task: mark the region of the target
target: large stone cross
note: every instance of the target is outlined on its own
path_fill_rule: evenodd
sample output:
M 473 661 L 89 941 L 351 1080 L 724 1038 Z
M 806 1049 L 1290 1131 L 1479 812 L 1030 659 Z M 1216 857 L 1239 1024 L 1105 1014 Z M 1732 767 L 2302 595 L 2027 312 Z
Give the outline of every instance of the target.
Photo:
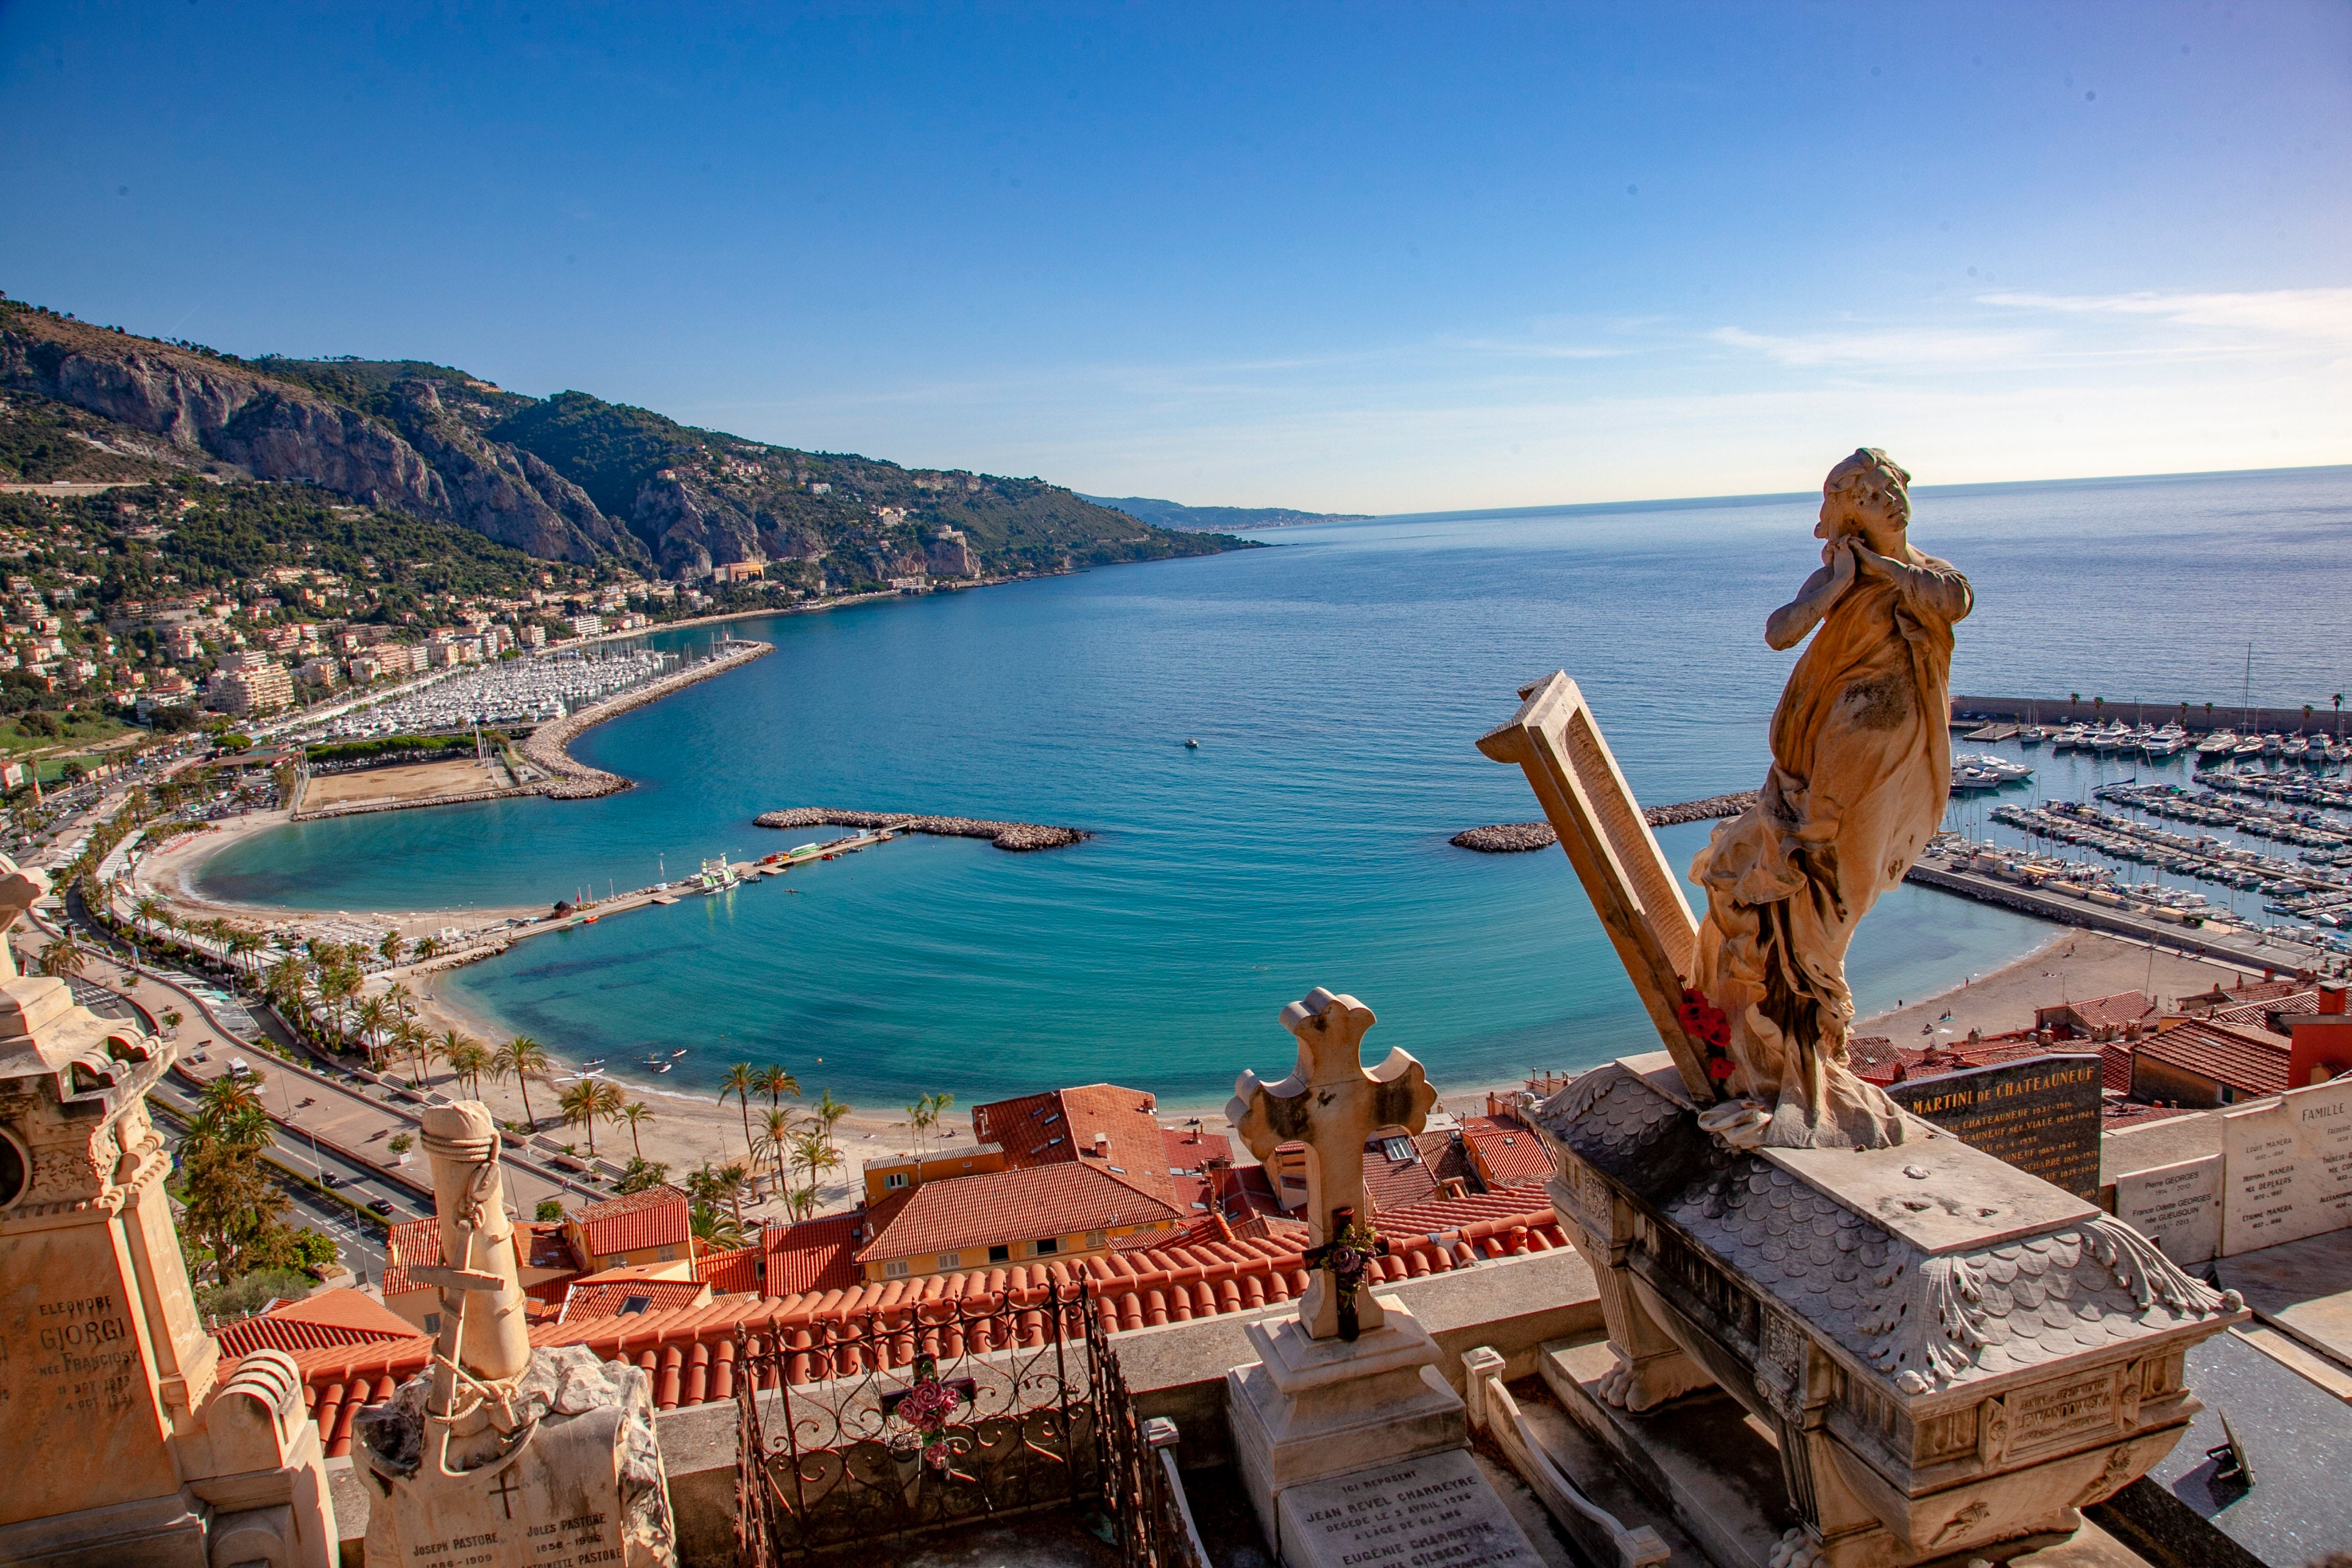
M 1398 1047 L 1369 1074 L 1360 1064 L 1361 1039 L 1376 1020 L 1372 1011 L 1352 996 L 1319 987 L 1283 1010 L 1280 1022 L 1299 1040 L 1297 1065 L 1289 1077 L 1268 1086 L 1247 1069 L 1238 1079 L 1226 1115 L 1247 1148 L 1262 1161 L 1270 1160 L 1279 1145 L 1295 1141 L 1305 1144 L 1310 1250 L 1329 1248 L 1337 1228 L 1344 1230 L 1349 1220 L 1368 1225 L 1372 1218 L 1363 1183 L 1363 1146 L 1377 1130 L 1391 1125 L 1420 1132 L 1437 1097 L 1418 1060 Z M 1300 1308 L 1300 1324 L 1314 1340 L 1341 1336 L 1341 1304 L 1333 1268 L 1327 1264 L 1314 1272 Z M 1379 1329 L 1384 1316 L 1367 1284 L 1352 1303 L 1360 1332 Z

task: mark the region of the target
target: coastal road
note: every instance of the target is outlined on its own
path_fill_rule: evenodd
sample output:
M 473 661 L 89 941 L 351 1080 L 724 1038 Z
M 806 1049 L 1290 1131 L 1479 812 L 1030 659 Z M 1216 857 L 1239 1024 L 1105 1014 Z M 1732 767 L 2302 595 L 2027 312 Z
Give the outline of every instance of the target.
M 200 1083 L 226 1074 L 232 1059 L 242 1057 L 264 1080 L 264 1104 L 282 1130 L 289 1169 L 310 1172 L 311 1141 L 316 1138 L 327 1170 L 366 1181 L 369 1194 L 361 1201 L 393 1196 L 395 1221 L 431 1213 L 430 1200 L 407 1184 L 430 1187 L 422 1152 L 412 1152 L 409 1166 L 398 1172 L 408 1183 L 385 1173 L 395 1159 L 387 1147 L 392 1137 L 417 1133 L 417 1107 L 398 1102 L 389 1088 L 345 1081 L 248 1047 L 216 1019 L 202 996 L 148 970 L 134 970 L 104 948 L 86 948 L 88 961 L 82 984 L 122 998 L 151 1021 L 178 1010 L 184 1023 L 170 1036 L 180 1050 L 179 1073 Z M 520 1218 L 530 1218 L 542 1201 L 552 1200 L 572 1208 L 610 1195 L 509 1155 L 502 1160 L 510 1210 Z M 50 933 L 44 921 L 40 931 L 17 931 L 21 963 Z
M 314 1147 L 282 1127 L 275 1127 L 268 1159 L 284 1170 L 318 1180 L 326 1175 L 361 1205 L 383 1198 L 394 1205 L 386 1223 L 418 1217 L 430 1209 L 404 1190 L 378 1179 L 377 1173 L 361 1163 Z M 382 1234 L 335 1202 L 289 1180 L 278 1184 L 311 1227 L 330 1236 L 337 1244 L 344 1265 L 352 1270 L 361 1285 L 380 1281 L 386 1260 Z M 172 1131 L 177 1131 L 197 1106 L 197 1092 L 175 1075 L 168 1072 L 150 1093 L 151 1106 Z M 100 1016 L 149 1025 L 124 997 L 83 979 L 69 981 L 77 1001 Z

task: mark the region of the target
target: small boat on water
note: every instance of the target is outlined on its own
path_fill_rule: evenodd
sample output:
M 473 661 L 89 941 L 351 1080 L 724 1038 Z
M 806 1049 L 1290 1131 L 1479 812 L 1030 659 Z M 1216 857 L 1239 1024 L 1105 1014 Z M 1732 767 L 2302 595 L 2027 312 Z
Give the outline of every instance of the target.
M 1188 738 L 1184 743 L 1185 749 L 1200 749 L 1201 742 L 1195 738 Z
M 669 1054 L 672 1058 L 681 1058 L 688 1054 L 688 1047 L 678 1047 L 672 1050 Z

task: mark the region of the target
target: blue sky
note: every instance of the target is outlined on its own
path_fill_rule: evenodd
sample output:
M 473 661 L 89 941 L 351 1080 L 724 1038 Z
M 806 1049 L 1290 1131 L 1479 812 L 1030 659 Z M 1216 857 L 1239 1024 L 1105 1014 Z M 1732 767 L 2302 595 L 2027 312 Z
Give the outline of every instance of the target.
M 236 351 L 436 358 L 534 395 L 572 386 L 765 440 L 1054 479 L 1091 492 L 1382 512 L 1803 489 L 1858 443 L 1887 447 L 1925 483 L 2352 462 L 2352 7 L 2340 4 L 970 6 L 953 8 L 481 6 L 42 5 L 0 5 L 0 289 L 92 320 Z

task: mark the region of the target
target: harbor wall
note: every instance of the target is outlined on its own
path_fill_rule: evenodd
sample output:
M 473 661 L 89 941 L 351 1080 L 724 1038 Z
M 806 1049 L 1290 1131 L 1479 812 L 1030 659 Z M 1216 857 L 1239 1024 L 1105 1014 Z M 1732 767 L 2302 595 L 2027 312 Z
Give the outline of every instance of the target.
M 1955 695 L 1950 700 L 1953 728 L 1971 727 L 1971 721 L 2032 722 L 2046 726 L 2076 722 L 2094 723 L 2116 721 L 2158 724 L 2178 720 L 2193 734 L 2225 728 L 2242 732 L 2250 727 L 2257 732 L 2315 730 L 2333 736 L 2337 733 L 2338 715 L 2331 701 L 2315 701 L 2308 719 L 2301 707 L 2246 707 L 2215 700 L 2209 716 L 2202 700 L 2190 703 L 2185 717 L 2179 703 L 2107 697 L 2103 707 L 2087 699 L 2078 703 L 2063 699 Z M 2342 721 L 2352 726 L 2352 715 Z
M 517 748 L 526 759 L 551 777 L 536 791 L 551 799 L 583 799 L 615 793 L 633 787 L 631 781 L 577 762 L 565 749 L 571 740 L 590 728 L 695 683 L 729 671 L 774 650 L 772 643 L 736 640 L 725 656 L 702 661 L 566 717 L 541 725 Z

